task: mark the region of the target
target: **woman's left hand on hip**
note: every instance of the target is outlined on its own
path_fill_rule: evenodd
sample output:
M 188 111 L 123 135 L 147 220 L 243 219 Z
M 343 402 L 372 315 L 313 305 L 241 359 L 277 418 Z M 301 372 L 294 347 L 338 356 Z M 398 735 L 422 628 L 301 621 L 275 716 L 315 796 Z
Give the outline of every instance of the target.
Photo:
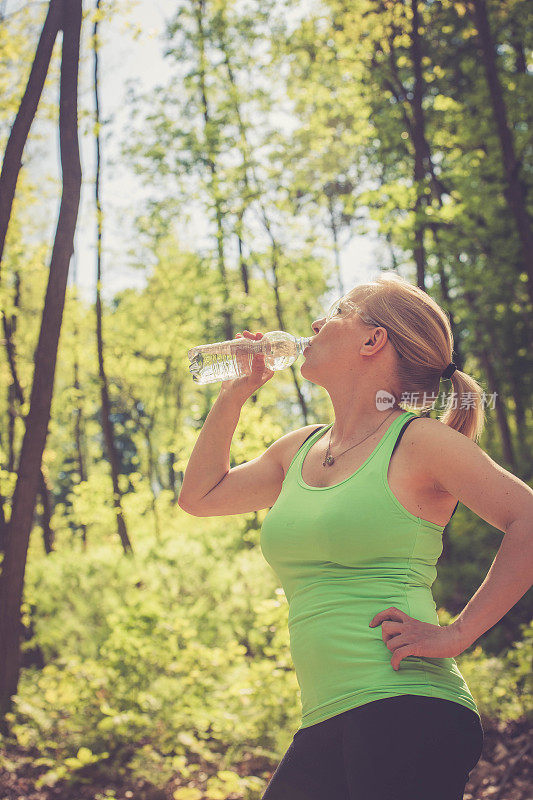
M 454 657 L 463 652 L 466 647 L 460 639 L 458 630 L 453 625 L 443 626 L 422 622 L 412 617 L 395 607 L 391 607 L 376 614 L 370 622 L 368 627 L 382 626 L 382 638 L 386 645 L 393 653 L 391 661 L 392 667 L 397 671 L 402 659 L 409 656 L 444 658 Z

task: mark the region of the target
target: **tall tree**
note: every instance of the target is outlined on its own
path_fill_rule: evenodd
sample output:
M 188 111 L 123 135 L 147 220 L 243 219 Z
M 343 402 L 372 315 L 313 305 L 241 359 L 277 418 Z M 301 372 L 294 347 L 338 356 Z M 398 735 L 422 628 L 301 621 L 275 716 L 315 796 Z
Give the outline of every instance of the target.
M 0 711 L 5 725 L 5 714 L 11 706 L 11 699 L 17 690 L 20 667 L 21 608 L 27 552 L 39 482 L 40 468 L 48 430 L 58 346 L 62 320 L 69 267 L 77 219 L 81 186 L 81 169 L 79 153 L 77 118 L 77 91 L 82 0 L 68 0 L 61 4 L 61 17 L 56 19 L 57 29 L 61 25 L 63 32 L 60 86 L 59 129 L 63 186 L 59 215 L 50 264 L 49 276 L 37 346 L 35 352 L 35 364 L 29 409 L 19 462 L 17 480 L 13 496 L 11 516 L 7 528 L 6 546 L 0 581 Z M 8 173 L 12 176 L 16 170 L 9 168 Z
M 495 46 L 493 39 L 485 0 L 472 0 L 478 35 L 491 103 L 499 138 L 507 187 L 506 196 L 514 217 L 521 245 L 523 263 L 526 274 L 530 300 L 533 306 L 533 237 L 531 221 L 528 211 L 525 185 L 521 178 L 521 166 L 517 158 L 511 129 L 509 125 L 506 105 L 498 73 Z
M 426 152 L 425 120 L 423 108 L 424 92 L 424 84 L 422 68 L 422 54 L 421 47 L 419 5 L 418 0 L 411 0 L 411 6 L 412 22 L 410 36 L 410 48 L 414 78 L 412 96 L 413 119 L 412 136 L 414 151 L 414 180 L 416 193 L 415 212 L 415 239 L 414 254 L 417 270 L 417 285 L 422 289 L 426 290 L 425 277 L 425 258 L 424 235 L 426 226 L 423 218 L 425 201 L 424 192 L 424 180 L 426 176 L 426 169 L 424 163 Z
M 113 490 L 113 501 L 118 533 L 125 554 L 132 554 L 132 546 L 128 535 L 122 507 L 121 492 L 119 481 L 120 470 L 111 414 L 111 405 L 104 358 L 101 291 L 102 279 L 102 252 L 103 216 L 100 193 L 101 165 L 101 158 L 99 84 L 99 27 L 101 0 L 97 0 L 94 19 L 92 40 L 94 71 L 95 126 L 96 164 L 95 195 L 97 239 L 96 257 L 97 265 L 96 288 L 96 321 L 97 349 L 101 402 L 101 418 L 108 459 L 110 465 Z
M 216 225 L 217 261 L 221 278 L 221 284 L 225 306 L 223 312 L 226 339 L 233 338 L 234 326 L 230 311 L 228 307 L 229 297 L 229 290 L 226 266 L 223 198 L 220 186 L 219 170 L 217 165 L 218 133 L 218 126 L 212 118 L 208 93 L 207 74 L 208 65 L 206 51 L 208 31 L 206 31 L 207 17 L 206 0 L 192 0 L 192 11 L 197 27 L 196 36 L 198 61 L 197 74 L 204 128 L 204 154 L 209 172 L 209 186 L 214 205 Z
M 15 429 L 17 417 L 21 416 L 25 401 L 24 393 L 18 373 L 15 337 L 17 328 L 18 316 L 21 310 L 21 275 L 17 268 L 14 274 L 14 284 L 13 311 L 9 315 L 3 308 L 1 312 L 5 349 L 11 379 L 7 388 L 8 400 L 8 455 L 7 468 L 8 472 L 14 472 L 16 455 L 15 446 Z M 39 480 L 39 490 L 42 510 L 41 519 L 43 534 L 43 540 L 46 553 L 50 553 L 53 549 L 54 534 L 51 524 L 51 510 L 50 489 L 41 465 Z M 0 534 L 0 551 L 3 551 L 5 535 Z M 5 523 L 2 517 L 0 521 L 0 530 Z
M 79 376 L 80 367 L 79 350 L 80 337 L 77 318 L 75 317 L 74 321 L 73 340 L 73 378 L 74 400 L 75 409 L 74 412 L 74 437 L 77 465 L 77 471 L 79 478 L 79 483 L 84 483 L 87 479 L 86 462 L 83 429 L 84 431 L 84 422 L 82 398 L 82 391 Z M 72 281 L 74 289 L 74 301 L 78 303 L 77 280 L 77 259 L 75 250 L 73 254 L 73 260 Z M 80 524 L 82 536 L 82 546 L 85 551 L 87 547 L 87 526 L 83 520 Z
M 241 207 L 237 214 L 236 230 L 239 243 L 239 259 L 242 267 L 243 217 L 253 204 L 259 207 L 260 217 L 270 242 L 270 263 L 272 279 L 271 283 L 278 329 L 287 330 L 288 324 L 284 310 L 280 290 L 279 267 L 281 247 L 276 237 L 261 191 L 255 168 L 255 158 L 249 143 L 249 135 L 241 106 L 244 101 L 240 94 L 236 79 L 236 71 L 233 63 L 235 44 L 231 47 L 231 34 L 229 29 L 225 6 L 221 4 L 215 22 L 215 42 L 222 55 L 227 74 L 229 105 L 238 125 L 239 135 L 237 147 L 242 163 L 241 168 L 242 192 Z M 302 414 L 303 424 L 308 424 L 309 416 L 309 408 L 301 389 L 295 366 L 290 365 L 291 373 L 298 401 Z M 258 401 L 255 393 L 252 397 L 253 402 Z
M 0 179 L 0 268 L 18 178 L 22 163 L 22 156 L 30 129 L 35 116 L 48 70 L 54 45 L 61 23 L 63 8 L 63 0 L 50 0 L 47 15 L 43 26 L 25 91 L 7 142 Z

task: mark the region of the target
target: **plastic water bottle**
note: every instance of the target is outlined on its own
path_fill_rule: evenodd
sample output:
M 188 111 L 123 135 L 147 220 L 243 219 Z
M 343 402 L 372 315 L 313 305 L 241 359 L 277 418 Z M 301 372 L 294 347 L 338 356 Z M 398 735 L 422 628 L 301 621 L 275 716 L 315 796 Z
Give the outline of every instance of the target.
M 187 353 L 190 362 L 189 369 L 195 382 L 203 384 L 229 380 L 251 373 L 254 354 L 264 354 L 265 367 L 273 371 L 281 370 L 291 365 L 310 343 L 312 337 L 296 337 L 286 332 L 277 330 L 265 333 L 261 339 L 254 341 L 244 338 L 240 338 L 193 347 Z

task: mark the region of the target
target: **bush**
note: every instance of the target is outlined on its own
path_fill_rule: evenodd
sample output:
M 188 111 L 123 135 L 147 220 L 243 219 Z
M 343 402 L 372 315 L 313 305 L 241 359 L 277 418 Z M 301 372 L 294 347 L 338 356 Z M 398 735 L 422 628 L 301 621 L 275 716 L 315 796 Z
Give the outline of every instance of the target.
M 124 558 L 115 546 L 93 544 L 84 554 L 70 548 L 28 562 L 25 615 L 35 634 L 24 647 L 39 645 L 46 661 L 44 668 L 23 669 L 10 720 L 11 732 L 21 746 L 38 748 L 42 764 L 49 768 L 40 783 L 51 784 L 62 778 L 78 781 L 88 763 L 115 772 L 118 763 L 138 777 L 163 784 L 192 759 L 200 758 L 227 773 L 234 762 L 250 752 L 276 757 L 299 724 L 298 685 L 290 662 L 286 601 L 258 548 L 235 548 L 235 525 L 216 518 L 202 526 L 204 535 L 199 537 L 196 523 L 189 537 L 183 531 L 159 544 L 138 542 L 134 559 Z M 219 796 L 228 774 L 210 784 L 213 797 Z
M 92 543 L 86 553 L 67 545 L 48 556 L 30 554 L 27 571 L 23 621 L 34 634 L 23 646 L 28 650 L 38 645 L 44 655 L 45 667 L 23 669 L 10 720 L 12 735 L 23 748 L 36 748 L 41 757 L 34 762 L 46 769 L 39 785 L 52 785 L 63 778 L 74 783 L 87 781 L 98 772 L 115 776 L 127 773 L 162 787 L 175 777 L 186 781 L 200 769 L 198 762 L 208 765 L 201 796 L 223 798 L 234 792 L 240 797 L 258 797 L 266 782 L 259 776 L 239 777 L 232 767 L 250 755 L 280 758 L 299 723 L 299 691 L 290 656 L 285 598 L 257 545 L 258 531 L 243 518 L 194 518 L 174 513 L 163 527 L 172 534 L 159 543 L 137 533 L 135 558 L 123 558 L 116 543 Z M 523 637 L 503 658 L 487 658 L 479 646 L 456 659 L 483 715 L 501 719 L 516 718 L 531 711 L 532 690 L 530 669 L 533 625 L 523 626 Z M 441 625 L 449 621 L 446 609 L 439 609 Z
M 480 646 L 475 647 L 471 653 L 467 653 L 457 659 L 458 666 L 474 697 L 480 711 L 486 716 L 501 721 L 518 718 L 524 716 L 530 720 L 533 715 L 533 679 L 531 671 L 531 665 L 533 653 L 533 620 L 521 626 L 523 636 L 501 657 L 487 657 Z

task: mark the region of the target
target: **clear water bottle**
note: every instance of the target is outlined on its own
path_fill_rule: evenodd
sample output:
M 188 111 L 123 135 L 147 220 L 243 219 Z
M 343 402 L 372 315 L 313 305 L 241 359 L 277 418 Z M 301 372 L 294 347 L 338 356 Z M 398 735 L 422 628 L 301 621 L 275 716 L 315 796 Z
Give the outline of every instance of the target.
M 193 347 L 187 353 L 190 362 L 189 369 L 195 382 L 203 384 L 229 380 L 243 376 L 252 372 L 253 354 L 264 354 L 265 367 L 273 371 L 281 370 L 291 365 L 310 343 L 312 337 L 296 337 L 289 333 L 277 330 L 265 333 L 261 339 L 255 341 L 244 338 L 240 338 Z

